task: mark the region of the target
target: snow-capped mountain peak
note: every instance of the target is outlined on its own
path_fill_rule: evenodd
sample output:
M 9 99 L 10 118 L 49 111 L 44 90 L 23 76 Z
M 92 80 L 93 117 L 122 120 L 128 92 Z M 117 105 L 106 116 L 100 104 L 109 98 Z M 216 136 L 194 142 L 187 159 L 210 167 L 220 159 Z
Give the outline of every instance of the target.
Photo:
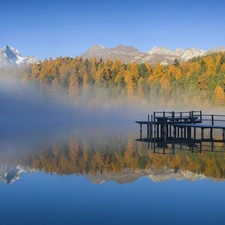
M 36 63 L 40 61 L 40 60 L 35 57 L 29 56 L 25 57 L 21 57 L 21 56 L 20 52 L 16 49 L 9 45 L 7 45 L 0 49 L 0 68 L 10 66 L 14 66 L 26 64 Z

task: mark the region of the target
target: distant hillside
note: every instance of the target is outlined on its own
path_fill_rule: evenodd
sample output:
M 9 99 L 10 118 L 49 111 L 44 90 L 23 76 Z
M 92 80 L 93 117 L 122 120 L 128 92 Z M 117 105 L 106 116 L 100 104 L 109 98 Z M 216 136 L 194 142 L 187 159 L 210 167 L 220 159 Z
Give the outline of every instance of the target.
M 174 52 L 168 48 L 164 47 L 158 48 L 160 47 L 154 47 L 149 51 L 144 53 L 131 46 L 127 46 L 119 45 L 114 48 L 106 48 L 100 45 L 90 47 L 84 54 L 80 55 L 85 58 L 91 58 L 95 57 L 99 59 L 107 60 L 108 59 L 112 61 L 118 59 L 125 63 L 135 62 L 138 63 L 143 63 L 147 62 L 151 64 L 155 64 L 159 62 L 164 65 L 172 64 L 176 58 L 179 62 L 186 61 L 192 58 L 200 56 L 204 56 L 211 53 L 216 52 L 224 52 L 225 48 L 220 46 L 209 50 L 201 50 L 197 48 L 189 48 L 185 50 L 178 47 Z

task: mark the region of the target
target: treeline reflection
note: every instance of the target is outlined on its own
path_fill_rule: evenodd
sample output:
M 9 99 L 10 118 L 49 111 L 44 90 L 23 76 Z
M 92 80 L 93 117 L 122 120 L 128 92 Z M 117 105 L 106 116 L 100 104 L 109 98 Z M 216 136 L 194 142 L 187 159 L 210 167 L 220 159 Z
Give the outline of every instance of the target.
M 116 135 L 106 136 L 98 135 L 97 132 L 92 137 L 88 136 L 76 137 L 71 137 L 61 142 L 52 141 L 46 142 L 36 151 L 31 151 L 28 149 L 22 153 L 19 156 L 1 157 L 0 162 L 4 163 L 28 166 L 31 168 L 38 170 L 43 170 L 47 173 L 55 173 L 59 175 L 63 175 L 78 174 L 76 175 L 90 174 L 95 175 L 95 174 L 104 172 L 111 173 L 109 172 L 119 173 L 126 169 L 130 169 L 131 171 L 142 170 L 147 170 L 153 167 L 157 170 L 160 170 L 166 167 L 174 169 L 174 173 L 181 171 L 190 171 L 197 174 L 201 174 L 207 177 L 220 178 L 225 178 L 225 152 L 224 143 L 215 143 L 214 152 L 208 151 L 209 146 L 204 147 L 203 144 L 201 152 L 197 151 L 198 145 L 195 151 L 190 151 L 189 148 L 175 146 L 175 154 L 155 154 L 157 153 L 161 153 L 162 149 L 159 147 L 155 153 L 152 149 L 148 149 L 147 144 L 142 142 L 136 142 L 134 137 L 125 137 L 121 138 L 120 134 Z M 173 146 L 168 145 L 168 152 Z

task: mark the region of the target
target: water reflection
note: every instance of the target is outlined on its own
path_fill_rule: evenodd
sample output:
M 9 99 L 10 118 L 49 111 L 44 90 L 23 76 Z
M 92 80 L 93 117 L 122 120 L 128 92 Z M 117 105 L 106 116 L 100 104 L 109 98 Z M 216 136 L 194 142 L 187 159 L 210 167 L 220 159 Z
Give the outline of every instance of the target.
M 177 143 L 165 142 L 151 142 L 149 149 L 147 143 L 135 141 L 135 134 L 125 133 L 122 131 L 112 132 L 108 129 L 98 130 L 94 130 L 90 128 L 85 133 L 72 131 L 63 136 L 56 136 L 42 141 L 37 144 L 28 146 L 16 153 L 7 148 L 7 155 L 5 151 L 0 151 L 0 179 L 6 183 L 12 183 L 19 179 L 22 172 L 32 173 L 42 171 L 48 174 L 67 175 L 77 174 L 77 176 L 84 175 L 93 183 L 98 184 L 108 181 L 115 181 L 120 184 L 133 182 L 141 177 L 147 177 L 154 181 L 166 181 L 171 179 L 195 181 L 203 178 L 218 181 L 223 181 L 225 176 L 225 158 L 224 143 L 216 142 L 181 142 Z M 208 149 L 213 146 L 213 152 Z M 202 154 L 194 154 L 192 153 L 201 153 Z

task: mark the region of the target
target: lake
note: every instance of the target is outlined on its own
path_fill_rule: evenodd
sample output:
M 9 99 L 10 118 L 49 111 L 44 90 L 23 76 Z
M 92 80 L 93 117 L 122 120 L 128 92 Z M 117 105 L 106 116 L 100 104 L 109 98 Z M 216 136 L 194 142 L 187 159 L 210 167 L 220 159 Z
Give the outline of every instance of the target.
M 188 144 L 176 144 L 174 150 L 170 143 L 164 152 L 158 143 L 150 143 L 135 141 L 139 136 L 139 127 L 134 125 L 134 120 L 132 125 L 119 127 L 109 126 L 77 128 L 55 128 L 51 130 L 41 129 L 35 132 L 24 129 L 22 135 L 20 132 L 11 134 L 1 139 L 0 164 L 1 215 L 0 224 L 119 224 L 224 224 L 225 220 L 224 208 L 225 196 L 225 152 L 224 143 L 215 143 L 213 153 L 210 149 L 211 143 L 204 143 L 200 154 L 199 149 L 199 144 L 194 145 L 194 149 Z

